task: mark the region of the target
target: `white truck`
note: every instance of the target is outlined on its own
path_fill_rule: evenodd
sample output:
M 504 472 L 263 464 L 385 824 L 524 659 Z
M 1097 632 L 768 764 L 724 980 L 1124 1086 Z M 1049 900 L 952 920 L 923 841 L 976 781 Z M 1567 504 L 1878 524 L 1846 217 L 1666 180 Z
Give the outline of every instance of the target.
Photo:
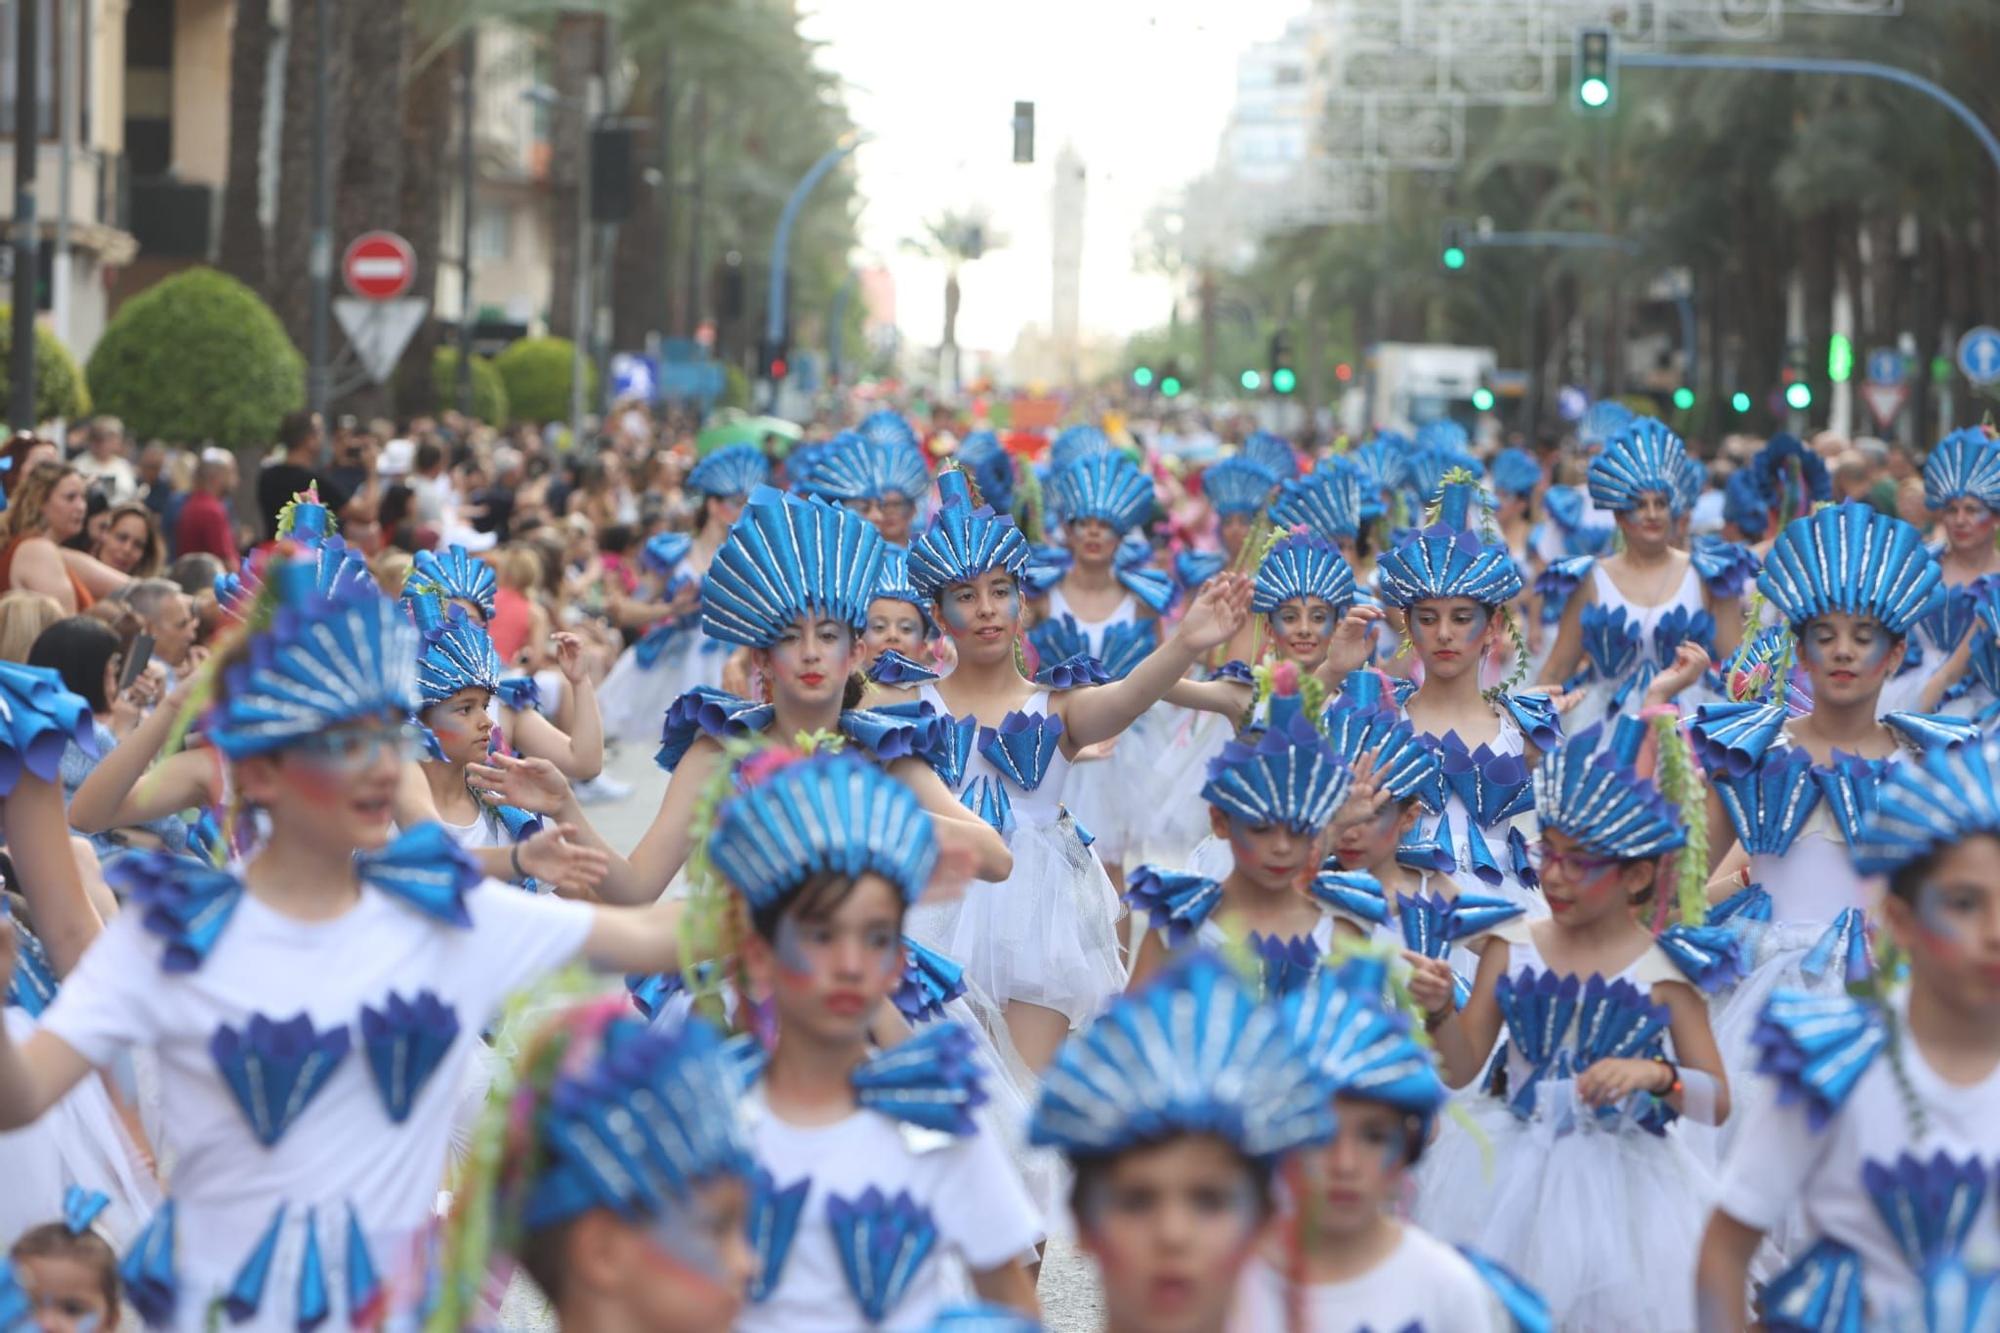
M 1377 428 L 1411 432 L 1434 419 L 1456 419 L 1478 438 L 1487 413 L 1475 404 L 1475 395 L 1489 386 L 1498 365 L 1494 348 L 1432 344 L 1380 343 L 1364 357 L 1360 387 L 1348 394 L 1343 404 L 1343 427 L 1355 435 Z

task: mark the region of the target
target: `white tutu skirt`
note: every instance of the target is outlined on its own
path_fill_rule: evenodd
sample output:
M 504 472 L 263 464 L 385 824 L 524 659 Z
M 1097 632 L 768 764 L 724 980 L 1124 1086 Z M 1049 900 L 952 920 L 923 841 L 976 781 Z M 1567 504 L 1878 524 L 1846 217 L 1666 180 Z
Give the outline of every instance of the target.
M 1207 779 L 1207 765 L 1234 736 L 1228 719 L 1219 714 L 1174 708 L 1163 718 L 1165 735 L 1148 776 L 1147 818 L 1141 823 L 1136 848 L 1129 849 L 1140 862 L 1171 866 L 1186 865 L 1196 846 L 1211 836 L 1210 806 L 1199 795 Z
M 649 668 L 640 664 L 635 647 L 625 648 L 597 691 L 603 730 L 608 741 L 642 745 L 658 745 L 666 709 L 682 694 L 698 685 L 720 686 L 730 646 L 707 638 L 696 631 L 688 632 L 686 645 L 671 644 Z
M 1107 758 L 1073 764 L 1063 790 L 1063 804 L 1095 840 L 1093 847 L 1105 866 L 1122 866 L 1142 844 L 1143 834 L 1157 819 L 1153 788 L 1155 769 L 1165 748 L 1169 726 L 1166 715 L 1176 710 L 1157 704 L 1117 738 L 1117 743 Z M 1199 804 L 1199 783 L 1189 795 Z
M 1445 1117 L 1440 1135 L 1418 1164 L 1415 1221 L 1444 1240 L 1472 1247 L 1516 1273 L 1546 1298 L 1558 1328 L 1575 1333 L 1690 1333 L 1695 1327 L 1692 1295 L 1697 1254 L 1713 1192 L 1708 1172 L 1672 1129 L 1663 1137 L 1625 1123 L 1607 1127 L 1575 1100 L 1570 1080 L 1541 1083 L 1535 1120 L 1520 1120 L 1496 1097 L 1476 1093 L 1454 1099 L 1471 1123 Z
M 105 1194 L 111 1201 L 97 1223 L 120 1251 L 143 1227 L 163 1197 L 151 1168 L 129 1134 L 98 1073 L 90 1072 L 33 1124 L 0 1135 L 0 1257 L 24 1232 L 44 1224 L 62 1221 L 65 1190 L 72 1184 Z M 3 1015 L 11 1041 L 23 1043 L 35 1032 L 36 1022 L 19 1008 L 6 1008 Z
M 1003 882 L 973 881 L 957 903 L 919 905 L 908 914 L 904 930 L 914 939 L 962 964 L 969 981 L 1001 1008 L 1012 1001 L 1030 1003 L 1063 1013 L 1073 1029 L 1090 1020 L 1126 983 L 1126 974 L 1116 946 L 1121 906 L 1094 848 L 1084 846 L 1071 819 L 1048 825 L 1022 824 L 1011 835 L 1014 872 Z

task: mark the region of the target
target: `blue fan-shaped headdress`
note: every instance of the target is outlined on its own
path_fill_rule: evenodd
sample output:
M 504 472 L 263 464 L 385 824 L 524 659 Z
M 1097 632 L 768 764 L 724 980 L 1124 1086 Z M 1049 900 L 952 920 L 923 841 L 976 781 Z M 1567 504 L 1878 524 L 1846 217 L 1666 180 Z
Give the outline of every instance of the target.
M 1485 540 L 1467 524 L 1477 493 L 1471 484 L 1457 483 L 1442 488 L 1437 519 L 1411 536 L 1379 561 L 1378 582 L 1385 602 L 1405 609 L 1421 601 L 1464 597 L 1485 606 L 1499 606 L 1519 595 L 1523 586 L 1520 571 L 1503 543 Z
M 1261 430 L 1253 432 L 1244 440 L 1241 455 L 1262 466 L 1280 481 L 1289 479 L 1299 472 L 1297 451 L 1289 441 L 1273 433 Z
M 874 599 L 891 599 L 909 603 L 924 612 L 927 626 L 929 622 L 927 608 L 930 601 L 911 584 L 908 565 L 909 555 L 908 549 L 885 543 L 880 568 L 878 585 L 873 594 Z
M 1488 473 L 1496 491 L 1504 496 L 1523 497 L 1530 496 L 1542 479 L 1542 468 L 1533 455 L 1518 447 L 1510 447 L 1498 451 L 1493 460 Z
M 780 903 L 812 880 L 827 873 L 852 878 L 872 872 L 888 881 L 907 904 L 915 902 L 928 882 L 938 856 L 930 818 L 909 788 L 872 764 L 838 753 L 813 756 L 784 765 L 721 805 L 709 843 L 710 860 L 721 875 L 760 913 Z
M 1637 417 L 1609 437 L 1600 452 L 1589 464 L 1587 478 L 1590 497 L 1599 506 L 1621 512 L 1636 508 L 1643 493 L 1663 494 L 1675 516 L 1686 512 L 1681 477 L 1688 458 L 1681 438 L 1656 418 Z
M 941 506 L 924 532 L 913 540 L 908 559 L 910 585 L 928 600 L 952 584 L 970 582 L 993 569 L 1003 569 L 1018 578 L 1027 567 L 1032 552 L 1012 519 L 995 513 L 987 506 L 974 507 L 962 471 L 946 468 L 938 477 Z
M 1441 447 L 1419 448 L 1410 455 L 1408 462 L 1408 486 L 1419 505 L 1426 506 L 1437 502 L 1446 476 L 1454 472 L 1464 471 L 1478 477 L 1485 476 L 1484 464 L 1467 450 Z
M 1397 433 L 1382 433 L 1342 457 L 1360 471 L 1366 487 L 1383 496 L 1402 489 L 1409 483 L 1410 453 L 1408 441 Z M 1331 460 L 1322 460 L 1321 467 L 1327 466 Z
M 1754 471 L 1744 467 L 1731 474 L 1724 486 L 1724 519 L 1752 540 L 1761 539 L 1767 532 L 1771 522 L 1769 502 L 1759 486 Z
M 1856 867 L 1864 874 L 1890 873 L 1975 835 L 2000 836 L 2000 741 L 1988 739 L 1978 744 L 1930 748 L 1920 756 L 1906 756 L 1890 763 L 1875 790 L 1875 811 L 1863 821 L 1861 836 L 1852 854 Z
M 1350 566 L 1331 543 L 1312 533 L 1293 533 L 1275 542 L 1259 564 L 1253 584 L 1251 608 L 1254 613 L 1269 614 L 1289 600 L 1317 597 L 1327 602 L 1336 618 L 1345 614 L 1356 598 L 1356 583 Z
M 1926 507 L 1939 510 L 1955 499 L 1965 497 L 1978 500 L 1992 510 L 2000 513 L 2000 447 L 1980 428 L 1965 428 L 1949 434 L 1930 452 L 1923 469 Z
M 315 567 L 310 560 L 279 558 L 267 565 L 263 574 L 275 611 L 268 626 L 252 635 L 247 658 L 226 669 L 222 701 L 207 722 L 210 739 L 225 756 L 236 758 L 277 750 L 340 725 L 390 714 L 402 719 L 418 706 L 416 668 L 420 633 L 398 606 L 369 585 L 343 584 L 328 597 L 315 588 Z
M 1303 526 L 1318 536 L 1329 541 L 1354 538 L 1359 532 L 1362 521 L 1362 479 L 1358 469 L 1344 466 L 1320 467 L 1303 476 L 1285 480 L 1270 507 L 1271 521 L 1284 528 Z
M 558 1224 L 595 1208 L 607 1208 L 626 1220 L 646 1220 L 691 1202 L 701 1187 L 720 1178 L 749 1178 L 755 1168 L 748 1135 L 738 1111 L 741 1083 L 740 1064 L 707 1022 L 693 1017 L 673 1031 L 652 1030 L 638 1017 L 618 1017 L 607 1024 L 587 1066 L 558 1073 L 533 1126 L 541 1165 L 529 1188 L 521 1220 L 530 1231 Z
M 1115 998 L 1103 1014 L 1061 1048 L 1045 1076 L 1028 1131 L 1032 1144 L 1054 1147 L 1073 1158 L 1099 1158 L 1188 1135 L 1216 1135 L 1253 1161 L 1269 1162 L 1292 1150 L 1328 1140 L 1334 1133 L 1333 1082 L 1311 1061 L 1276 1007 L 1260 1004 L 1257 994 L 1212 954 L 1195 950 L 1178 958 L 1142 990 Z
M 1246 457 L 1236 456 L 1218 461 L 1204 469 L 1200 477 L 1201 491 L 1217 514 L 1225 516 L 1255 512 L 1265 508 L 1279 480 L 1260 464 Z
M 976 431 L 967 435 L 960 445 L 957 454 L 958 462 L 970 472 L 982 501 L 1000 513 L 1009 513 L 1013 509 L 1015 497 L 1015 480 L 1014 461 L 993 431 Z
M 1094 425 L 1080 424 L 1067 427 L 1058 432 L 1051 443 L 1049 464 L 1052 471 L 1060 471 L 1079 459 L 1094 455 L 1112 452 L 1114 447 L 1104 431 Z
M 1437 451 L 1458 452 L 1469 452 L 1471 444 L 1470 432 L 1462 423 L 1448 418 L 1439 418 L 1423 424 L 1416 430 L 1413 443 L 1417 452 Z
M 1779 434 L 1769 439 L 1752 460 L 1751 469 L 1767 507 L 1787 522 L 1808 513 L 1813 506 L 1831 499 L 1832 481 L 1824 460 L 1792 434 Z
M 1337 813 L 1352 783 L 1352 771 L 1307 718 L 1295 715 L 1282 726 L 1271 726 L 1251 743 L 1232 739 L 1208 765 L 1202 798 L 1234 819 L 1255 826 L 1282 825 L 1298 834 L 1318 834 Z
M 1331 748 L 1352 766 L 1372 756 L 1374 781 L 1397 801 L 1412 797 L 1429 798 L 1438 791 L 1440 764 L 1438 752 L 1418 738 L 1412 726 L 1401 715 L 1381 673 L 1367 669 L 1349 672 L 1338 695 L 1325 709 L 1321 722 Z
M 1284 1017 L 1317 1066 L 1336 1083 L 1336 1095 L 1381 1103 L 1428 1121 L 1445 1102 L 1447 1094 L 1429 1053 L 1413 1039 L 1409 1017 L 1384 1005 L 1386 966 L 1380 958 L 1362 956 L 1335 968 L 1320 968 L 1281 1001 Z
M 1099 453 L 1085 456 L 1055 471 L 1047 487 L 1050 506 L 1063 524 L 1092 519 L 1104 521 L 1122 535 L 1145 520 L 1151 514 L 1154 502 L 1153 482 L 1123 453 Z
M 489 632 L 469 619 L 459 605 L 446 605 L 437 593 L 421 593 L 406 599 L 414 620 L 423 637 L 417 664 L 417 683 L 422 704 L 427 707 L 444 701 L 463 688 L 476 688 L 497 693 L 503 666 Z
M 1875 618 L 1891 634 L 1903 636 L 1916 621 L 1931 613 L 1942 600 L 1940 567 L 1914 526 L 1860 503 L 1846 502 L 1789 522 L 1775 540 L 1758 579 L 1758 587 L 1796 631 L 1812 618 L 1833 611 Z
M 1596 854 L 1630 860 L 1654 858 L 1683 846 L 1688 835 L 1677 810 L 1665 800 L 1651 780 L 1640 776 L 1635 767 L 1648 733 L 1648 723 L 1636 717 L 1621 716 L 1578 733 L 1545 757 L 1534 775 L 1536 811 L 1543 826 L 1564 832 Z
M 871 471 L 868 445 L 857 433 L 842 432 L 823 442 L 812 446 L 809 455 L 803 449 L 794 453 L 791 462 L 792 489 L 800 495 L 834 501 L 862 500 L 876 497 L 875 480 Z
M 684 482 L 684 488 L 709 496 L 746 496 L 755 488 L 767 482 L 770 470 L 769 463 L 760 448 L 748 443 L 736 443 L 717 448 L 699 461 L 688 473 Z
M 770 647 L 800 616 L 813 612 L 842 620 L 858 631 L 865 625 L 868 605 L 879 585 L 884 544 L 875 527 L 853 511 L 818 499 L 802 499 L 765 487 L 755 491 L 713 559 L 702 589 L 702 628 L 713 638 L 752 647 Z
M 489 620 L 496 611 L 498 580 L 493 568 L 460 546 L 454 545 L 439 551 L 418 551 L 413 558 L 410 579 L 437 588 L 448 601 L 459 600 L 471 603 Z

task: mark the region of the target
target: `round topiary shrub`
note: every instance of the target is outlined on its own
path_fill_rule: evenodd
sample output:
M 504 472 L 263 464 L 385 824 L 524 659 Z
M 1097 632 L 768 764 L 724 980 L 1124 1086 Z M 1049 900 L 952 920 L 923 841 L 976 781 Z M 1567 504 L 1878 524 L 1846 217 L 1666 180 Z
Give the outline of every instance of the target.
M 510 421 L 509 402 L 506 384 L 490 359 L 474 355 L 471 360 L 472 415 L 489 425 L 504 426 Z M 433 361 L 433 390 L 438 410 L 457 408 L 457 381 L 458 355 L 456 347 L 441 346 L 436 349 Z
M 98 410 L 119 416 L 136 436 L 185 443 L 210 441 L 233 448 L 268 443 L 284 414 L 304 405 L 306 366 L 274 313 L 248 286 L 215 270 L 197 267 L 172 276 L 126 302 L 109 323 L 88 364 L 89 386 Z
M 69 350 L 51 330 L 38 324 L 35 330 L 35 417 L 38 423 L 61 419 L 74 422 L 93 412 L 92 399 L 82 373 Z M 11 307 L 0 304 L 0 420 L 10 416 L 12 407 L 11 364 Z
M 552 337 L 519 339 L 502 350 L 492 363 L 504 383 L 508 407 L 514 419 L 538 424 L 569 420 L 574 348 L 570 340 Z M 595 398 L 595 369 L 586 361 L 585 401 Z

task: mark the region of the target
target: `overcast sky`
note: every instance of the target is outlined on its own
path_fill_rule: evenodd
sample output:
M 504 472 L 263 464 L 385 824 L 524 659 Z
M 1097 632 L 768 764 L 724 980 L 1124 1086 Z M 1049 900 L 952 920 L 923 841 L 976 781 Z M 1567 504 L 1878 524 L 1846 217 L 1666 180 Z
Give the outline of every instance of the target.
M 959 336 L 962 345 L 1006 352 L 1024 322 L 1048 326 L 1050 298 L 1049 192 L 1051 163 L 1065 141 L 1078 148 L 1089 176 L 1081 320 L 1086 330 L 1122 334 L 1164 322 L 1170 297 L 1164 281 L 1133 272 L 1134 237 L 1149 206 L 1212 164 L 1233 97 L 1237 54 L 1249 43 L 1277 36 L 1304 0 L 799 0 L 805 34 L 825 44 L 819 59 L 845 81 L 850 114 L 873 139 L 858 151 L 864 257 L 886 261 L 896 276 L 899 321 L 907 338 L 924 345 L 938 340 L 942 321 L 942 269 L 900 249 L 926 218 L 949 206 L 987 205 L 1010 244 L 965 271 Z M 1036 102 L 1036 162 L 1012 165 L 1010 120 L 1015 99 Z

